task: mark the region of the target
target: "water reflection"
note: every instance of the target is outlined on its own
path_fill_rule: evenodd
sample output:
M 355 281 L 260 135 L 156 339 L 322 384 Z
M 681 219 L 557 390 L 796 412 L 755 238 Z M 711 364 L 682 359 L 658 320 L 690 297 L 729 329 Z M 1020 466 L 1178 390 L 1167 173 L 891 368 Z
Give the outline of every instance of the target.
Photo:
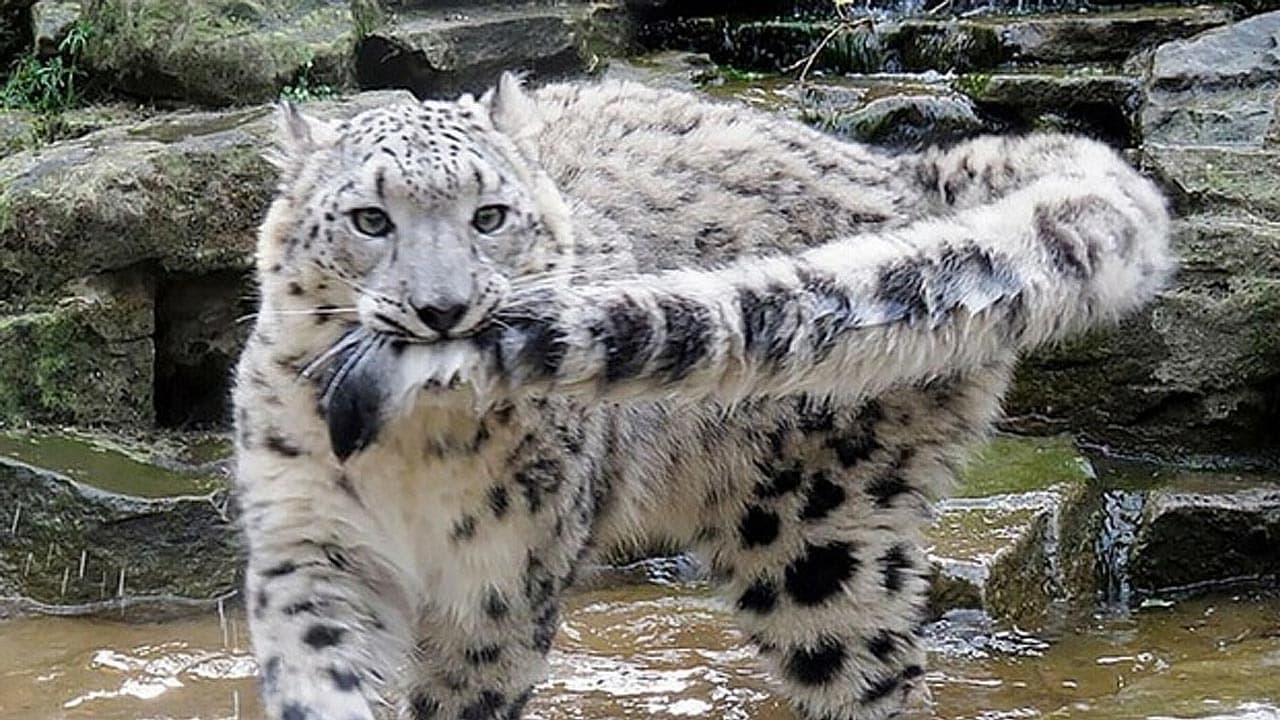
M 1020 718 L 1277 720 L 1280 716 L 1280 598 L 1273 595 L 1197 600 L 1170 606 L 1155 603 L 1132 614 L 1086 618 L 1049 639 L 991 625 L 978 613 L 956 612 L 930 629 L 932 708 L 913 711 L 910 720 L 995 720 Z M 537 720 L 597 720 L 634 717 L 673 720 L 698 716 L 734 720 L 791 720 L 792 714 L 775 698 L 744 637 L 730 626 L 720 605 L 701 587 L 644 587 L 579 595 L 573 600 L 552 656 L 552 676 L 529 711 Z M 0 624 L 0 720 L 130 720 L 259 718 L 247 635 L 237 613 L 228 612 L 224 624 L 216 617 L 151 625 L 131 625 L 100 620 L 36 618 Z

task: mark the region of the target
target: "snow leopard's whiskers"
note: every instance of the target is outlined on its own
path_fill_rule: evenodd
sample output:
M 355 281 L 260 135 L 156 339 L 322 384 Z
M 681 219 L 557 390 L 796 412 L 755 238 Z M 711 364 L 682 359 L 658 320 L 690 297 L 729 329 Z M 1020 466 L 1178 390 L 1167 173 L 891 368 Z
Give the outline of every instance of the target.
M 350 374 L 357 369 L 371 352 L 381 347 L 388 340 L 384 337 L 376 334 L 364 334 L 355 345 L 355 349 L 345 356 L 342 363 L 328 379 L 321 397 L 322 405 L 328 406 L 334 393 L 343 383 Z
M 316 372 L 328 365 L 332 359 L 356 345 L 367 340 L 370 334 L 361 326 L 357 326 L 342 335 L 338 341 L 325 351 L 312 360 L 300 370 L 299 376 L 308 379 L 313 378 Z
M 260 317 L 295 316 L 325 316 L 354 314 L 359 311 L 355 306 L 349 307 L 336 307 L 314 308 L 295 310 L 262 310 L 236 318 L 236 324 L 252 321 Z

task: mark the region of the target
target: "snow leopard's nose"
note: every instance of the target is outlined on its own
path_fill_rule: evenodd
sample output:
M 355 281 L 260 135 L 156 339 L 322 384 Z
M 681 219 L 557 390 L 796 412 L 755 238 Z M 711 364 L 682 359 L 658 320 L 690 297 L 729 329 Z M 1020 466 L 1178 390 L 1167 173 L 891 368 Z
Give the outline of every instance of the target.
M 467 305 L 463 303 L 437 305 L 431 304 L 415 305 L 414 310 L 423 323 L 432 330 L 442 334 L 455 327 L 467 310 Z

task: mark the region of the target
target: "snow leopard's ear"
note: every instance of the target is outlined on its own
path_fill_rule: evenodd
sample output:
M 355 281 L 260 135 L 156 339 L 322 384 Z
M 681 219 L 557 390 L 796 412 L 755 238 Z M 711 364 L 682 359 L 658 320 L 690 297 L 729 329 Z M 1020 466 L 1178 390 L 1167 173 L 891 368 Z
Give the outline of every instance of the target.
M 307 115 L 291 102 L 283 100 L 277 103 L 275 140 L 273 148 L 266 153 L 267 159 L 285 175 L 291 175 L 310 154 L 333 146 L 339 137 L 336 130 L 329 122 Z
M 508 71 L 502 73 L 495 88 L 488 91 L 481 98 L 480 103 L 488 108 L 491 120 L 496 129 L 514 138 L 518 138 L 537 131 L 539 124 L 539 115 L 534 101 L 523 87 L 524 77 Z

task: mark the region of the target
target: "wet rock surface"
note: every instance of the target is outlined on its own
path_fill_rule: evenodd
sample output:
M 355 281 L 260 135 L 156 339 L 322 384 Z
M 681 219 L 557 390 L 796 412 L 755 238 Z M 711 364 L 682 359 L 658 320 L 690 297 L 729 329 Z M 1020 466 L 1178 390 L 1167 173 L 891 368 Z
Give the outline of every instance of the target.
M 1125 474 L 1129 486 L 1116 491 L 1134 499 L 1130 503 L 1137 511 L 1125 562 L 1134 602 L 1153 597 L 1171 597 L 1202 591 L 1206 586 L 1263 585 L 1280 580 L 1280 484 L 1271 479 L 1225 474 L 1191 475 L 1165 469 L 1131 468 Z
M 223 494 L 206 490 L 199 495 L 167 498 L 142 498 L 105 491 L 56 473 L 0 456 L 0 507 L 6 508 L 6 532 L 0 535 L 0 616 L 33 613 L 77 614 L 123 610 L 131 606 L 145 607 L 150 615 L 187 607 L 207 606 L 239 588 L 240 548 L 225 511 Z
M 1027 439 L 997 438 L 977 452 L 960 480 L 957 497 L 940 502 L 938 516 L 928 533 L 934 565 L 931 592 L 931 611 L 936 617 L 960 608 L 974 609 L 1024 628 L 1040 627 L 1066 608 L 1092 605 L 1096 596 L 1099 561 L 1095 551 L 1096 509 L 1089 483 L 1093 478 L 1092 468 L 1067 439 Z

